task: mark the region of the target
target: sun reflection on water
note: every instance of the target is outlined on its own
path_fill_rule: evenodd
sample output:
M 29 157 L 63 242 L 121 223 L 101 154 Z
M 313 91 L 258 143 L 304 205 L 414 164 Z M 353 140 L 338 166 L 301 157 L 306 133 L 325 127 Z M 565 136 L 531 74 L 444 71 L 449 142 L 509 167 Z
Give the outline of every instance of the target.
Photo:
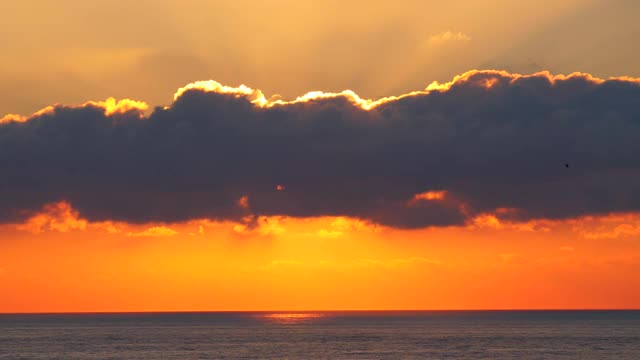
M 326 314 L 318 313 L 313 313 L 310 312 L 306 313 L 268 313 L 257 315 L 262 319 L 268 322 L 279 324 L 295 324 L 306 323 L 323 318 Z

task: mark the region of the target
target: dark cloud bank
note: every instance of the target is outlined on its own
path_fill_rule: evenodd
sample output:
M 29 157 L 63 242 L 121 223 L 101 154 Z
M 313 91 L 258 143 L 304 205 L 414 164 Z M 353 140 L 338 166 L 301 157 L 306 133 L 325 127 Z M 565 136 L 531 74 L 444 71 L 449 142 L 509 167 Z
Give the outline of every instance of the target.
M 136 111 L 106 116 L 102 107 L 90 106 L 75 108 L 58 106 L 53 113 L 36 116 L 24 123 L 13 122 L 0 124 L 0 222 L 20 221 L 50 202 L 67 200 L 89 220 L 120 220 L 132 222 L 177 221 L 198 218 L 238 220 L 250 214 L 295 216 L 346 215 L 397 227 L 462 224 L 476 214 L 502 208 L 516 208 L 509 215 L 518 219 L 539 218 L 562 218 L 619 211 L 640 210 L 640 84 L 631 80 L 596 81 L 585 75 L 552 80 L 546 75 L 516 78 L 505 73 L 476 72 L 454 83 L 450 89 L 411 96 L 381 104 L 367 112 L 344 97 L 264 108 L 253 105 L 247 98 L 189 89 L 167 109 L 158 108 L 143 120 Z M 416 194 L 431 190 L 447 190 L 445 201 L 410 201 Z M 239 207 L 238 200 L 247 194 L 250 208 Z M 277 184 L 285 185 L 285 191 L 276 191 Z M 485 88 L 488 80 L 495 82 L 491 88 Z

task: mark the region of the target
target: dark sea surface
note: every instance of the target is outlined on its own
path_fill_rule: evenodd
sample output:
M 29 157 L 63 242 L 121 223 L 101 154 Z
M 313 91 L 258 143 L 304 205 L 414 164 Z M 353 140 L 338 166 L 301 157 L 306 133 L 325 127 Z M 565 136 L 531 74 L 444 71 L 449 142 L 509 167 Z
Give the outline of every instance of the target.
M 95 314 L 68 314 L 0 315 L 0 359 L 382 359 L 640 359 L 640 311 L 410 311 L 406 312 L 290 312 L 178 313 Z

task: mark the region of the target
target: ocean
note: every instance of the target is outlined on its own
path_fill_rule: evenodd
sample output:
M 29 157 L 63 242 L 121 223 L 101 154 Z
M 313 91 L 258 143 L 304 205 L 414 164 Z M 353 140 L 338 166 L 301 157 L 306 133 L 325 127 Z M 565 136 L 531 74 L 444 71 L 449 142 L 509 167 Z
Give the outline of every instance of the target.
M 196 313 L 27 314 L 0 314 L 0 359 L 292 359 L 582 359 L 640 359 L 640 311 L 392 311 L 364 312 L 218 312 Z

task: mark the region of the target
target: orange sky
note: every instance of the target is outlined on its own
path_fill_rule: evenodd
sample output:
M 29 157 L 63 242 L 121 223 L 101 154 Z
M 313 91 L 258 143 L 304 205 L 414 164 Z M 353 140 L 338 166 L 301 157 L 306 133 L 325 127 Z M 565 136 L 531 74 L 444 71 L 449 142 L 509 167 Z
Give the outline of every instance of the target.
M 416 230 L 394 230 L 347 218 L 296 219 L 280 217 L 262 218 L 258 227 L 250 230 L 239 224 L 195 220 L 187 223 L 134 225 L 118 223 L 88 223 L 66 203 L 52 205 L 23 224 L 6 225 L 1 228 L 0 261 L 0 312 L 92 311 L 370 309 L 601 308 L 635 308 L 640 300 L 640 242 L 640 213 L 550 222 L 506 223 L 489 214 L 477 218 L 467 226 Z
M 27 0 L 1 3 L 0 42 L 5 50 L 0 55 L 0 122 L 29 121 L 29 114 L 50 112 L 53 104 L 82 104 L 104 108 L 107 115 L 139 108 L 140 116 L 157 106 L 168 106 L 187 86 L 249 96 L 256 106 L 274 106 L 321 96 L 345 96 L 365 110 L 376 104 L 370 100 L 427 89 L 445 89 L 440 84 L 471 69 L 502 69 L 525 74 L 548 70 L 557 75 L 583 71 L 599 77 L 622 76 L 639 77 L 637 2 L 621 1 L 616 7 L 603 0 L 582 0 L 522 2 L 507 0 L 412 1 L 356 3 L 330 0 L 321 3 L 282 0 L 269 3 L 238 1 L 99 1 L 79 7 L 79 2 Z M 298 218 L 286 217 L 260 217 L 258 226 L 201 219 L 177 223 L 89 222 L 68 202 L 51 203 L 22 223 L 0 224 L 0 312 L 44 312 L 266 310 L 640 308 L 640 213 L 621 213 L 556 221 L 541 219 L 518 224 L 502 219 L 500 211 L 480 215 L 460 226 L 403 230 L 345 217 Z M 414 202 L 443 200 L 446 191 L 415 194 Z M 251 199 L 242 197 L 237 205 L 248 209 Z M 263 90 L 229 87 L 244 83 Z M 316 89 L 328 92 L 301 96 Z

